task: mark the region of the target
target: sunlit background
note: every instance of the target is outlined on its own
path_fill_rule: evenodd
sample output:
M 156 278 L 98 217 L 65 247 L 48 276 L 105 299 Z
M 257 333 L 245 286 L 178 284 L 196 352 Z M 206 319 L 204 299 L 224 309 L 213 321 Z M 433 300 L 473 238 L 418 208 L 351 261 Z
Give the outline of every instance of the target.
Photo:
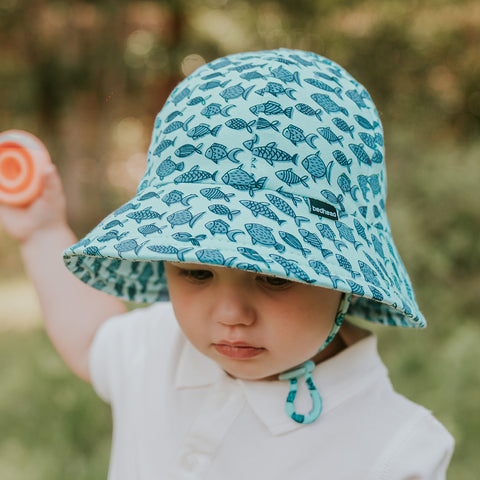
M 60 171 L 68 199 L 70 221 L 79 237 L 132 196 L 145 168 L 145 160 L 155 115 L 178 82 L 201 65 L 220 56 L 241 51 L 285 47 L 315 51 L 342 64 L 370 91 L 384 122 L 389 194 L 387 207 L 396 242 L 413 281 L 418 300 L 430 327 L 421 332 L 376 327 L 382 356 L 390 369 L 393 383 L 401 393 L 431 409 L 455 436 L 457 445 L 448 478 L 459 480 L 477 480 L 480 469 L 477 450 L 480 443 L 480 240 L 480 3 L 476 0 L 349 0 L 180 0 L 158 1 L 100 0 L 0 0 L 0 131 L 14 128 L 28 130 L 43 139 Z M 83 479 L 106 478 L 111 430 L 110 411 L 83 383 L 68 373 L 45 337 L 34 293 L 24 274 L 16 244 L 0 229 L 0 479 Z

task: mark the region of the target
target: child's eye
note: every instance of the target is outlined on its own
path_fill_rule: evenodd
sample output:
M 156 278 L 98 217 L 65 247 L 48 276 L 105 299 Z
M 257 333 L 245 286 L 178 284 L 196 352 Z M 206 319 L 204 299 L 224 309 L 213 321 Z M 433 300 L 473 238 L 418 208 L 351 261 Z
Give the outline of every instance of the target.
M 182 269 L 181 272 L 182 275 L 191 280 L 196 281 L 198 282 L 207 280 L 211 278 L 212 274 L 213 273 L 208 270 L 194 269 L 189 270 L 187 269 Z
M 259 275 L 258 277 L 259 281 L 270 287 L 277 288 L 283 288 L 289 286 L 292 282 L 284 278 L 266 275 Z

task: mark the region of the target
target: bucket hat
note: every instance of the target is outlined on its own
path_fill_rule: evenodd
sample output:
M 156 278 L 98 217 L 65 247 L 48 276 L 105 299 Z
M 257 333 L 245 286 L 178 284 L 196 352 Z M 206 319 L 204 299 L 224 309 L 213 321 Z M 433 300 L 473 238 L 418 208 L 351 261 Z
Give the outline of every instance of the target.
M 350 304 L 348 314 L 378 323 L 410 327 L 425 327 L 425 321 L 416 303 L 411 283 L 394 243 L 385 208 L 386 178 L 382 125 L 377 111 L 366 89 L 338 64 L 316 54 L 297 50 L 280 49 L 230 55 L 202 66 L 178 85 L 170 95 L 155 121 L 146 170 L 134 197 L 107 217 L 84 238 L 64 252 L 64 260 L 68 268 L 85 283 L 126 300 L 152 302 L 168 298 L 163 261 L 180 261 L 218 265 L 263 273 L 353 294 L 357 300 Z

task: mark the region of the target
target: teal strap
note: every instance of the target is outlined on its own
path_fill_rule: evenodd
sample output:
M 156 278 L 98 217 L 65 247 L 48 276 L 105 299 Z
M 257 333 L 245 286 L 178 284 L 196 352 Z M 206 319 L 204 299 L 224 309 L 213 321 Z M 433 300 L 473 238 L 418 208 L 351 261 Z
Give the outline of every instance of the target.
M 311 374 L 315 366 L 314 361 L 308 360 L 300 366 L 279 375 L 279 380 L 290 380 L 290 388 L 285 405 L 286 414 L 296 422 L 304 424 L 311 423 L 317 419 L 321 413 L 322 409 L 322 399 L 313 381 Z M 303 377 L 307 385 L 312 402 L 312 409 L 307 415 L 299 414 L 296 412 L 294 403 L 298 388 L 298 377 Z M 345 293 L 342 298 L 339 307 L 333 326 L 327 338 L 319 351 L 320 352 L 328 345 L 338 332 L 343 322 L 351 302 L 352 297 L 352 293 Z
M 279 375 L 280 380 L 290 380 L 290 390 L 286 400 L 285 409 L 288 416 L 298 423 L 302 423 L 306 424 L 311 423 L 318 418 L 322 410 L 322 402 L 321 397 L 312 379 L 311 374 L 315 366 L 314 362 L 309 360 L 300 366 L 292 370 L 286 372 Z M 307 385 L 312 402 L 312 410 L 306 415 L 296 414 L 294 402 L 296 396 L 298 385 L 298 377 L 300 377 L 303 376 Z

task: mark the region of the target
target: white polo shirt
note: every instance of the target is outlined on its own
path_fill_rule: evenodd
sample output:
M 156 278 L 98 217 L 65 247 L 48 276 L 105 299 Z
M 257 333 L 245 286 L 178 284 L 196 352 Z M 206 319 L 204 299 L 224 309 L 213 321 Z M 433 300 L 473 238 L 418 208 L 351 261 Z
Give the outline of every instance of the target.
M 158 304 L 110 319 L 101 326 L 94 340 L 90 355 L 91 382 L 98 394 L 112 406 L 113 422 L 113 440 L 109 474 L 109 480 L 166 480 L 175 479 L 244 480 L 248 479 L 277 480 L 296 478 L 303 480 L 358 480 L 443 479 L 453 450 L 453 439 L 443 426 L 426 409 L 411 402 L 393 390 L 385 367 L 378 356 L 375 336 L 367 337 L 316 367 L 312 377 L 323 399 L 323 411 L 316 421 L 308 425 L 297 424 L 284 413 L 284 405 L 289 389 L 288 381 L 244 381 L 231 378 L 214 362 L 197 351 L 185 338 L 177 325 L 170 302 Z M 312 406 L 308 392 L 299 388 L 296 403 L 298 413 L 307 413 Z

